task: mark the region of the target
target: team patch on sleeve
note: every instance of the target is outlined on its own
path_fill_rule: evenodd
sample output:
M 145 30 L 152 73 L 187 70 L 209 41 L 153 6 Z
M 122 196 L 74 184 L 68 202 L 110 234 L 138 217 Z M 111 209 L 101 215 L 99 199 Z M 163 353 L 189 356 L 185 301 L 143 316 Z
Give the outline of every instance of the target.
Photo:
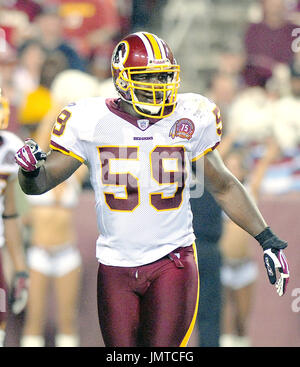
M 169 136 L 173 139 L 176 137 L 181 137 L 179 138 L 190 140 L 194 134 L 195 128 L 193 121 L 187 118 L 184 118 L 177 120 L 171 128 L 169 134 Z

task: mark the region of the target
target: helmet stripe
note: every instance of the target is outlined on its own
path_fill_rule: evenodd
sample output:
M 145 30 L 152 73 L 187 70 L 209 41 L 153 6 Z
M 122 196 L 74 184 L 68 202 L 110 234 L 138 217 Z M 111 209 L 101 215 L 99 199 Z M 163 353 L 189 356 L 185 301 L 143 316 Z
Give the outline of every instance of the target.
M 139 32 L 135 34 L 140 37 L 146 49 L 149 59 L 154 59 L 154 51 L 149 40 L 145 35 L 145 33 Z
M 152 35 L 155 39 L 160 49 L 161 54 L 161 58 L 164 59 L 168 56 L 166 56 L 166 52 L 165 48 L 164 43 L 160 38 L 153 34 Z
M 156 39 L 152 34 L 148 33 L 144 33 L 145 37 L 146 36 L 150 43 L 152 47 L 154 54 L 154 58 L 157 59 L 162 59 L 162 55 L 160 47 Z

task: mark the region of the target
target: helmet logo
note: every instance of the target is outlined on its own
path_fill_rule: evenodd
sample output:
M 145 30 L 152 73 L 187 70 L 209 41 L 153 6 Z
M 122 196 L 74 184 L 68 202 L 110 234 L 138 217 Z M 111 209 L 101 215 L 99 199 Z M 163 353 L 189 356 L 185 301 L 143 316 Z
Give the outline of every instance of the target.
M 119 44 L 115 49 L 112 56 L 112 66 L 117 69 L 122 68 L 120 69 L 124 68 L 124 63 L 126 62 L 129 52 L 129 46 L 127 42 L 125 41 L 123 41 L 119 43 Z
M 177 136 L 183 139 L 185 139 L 190 140 L 195 130 L 195 128 L 194 124 L 191 120 L 186 118 L 182 118 L 182 119 L 176 121 L 170 130 L 169 135 L 173 140 Z

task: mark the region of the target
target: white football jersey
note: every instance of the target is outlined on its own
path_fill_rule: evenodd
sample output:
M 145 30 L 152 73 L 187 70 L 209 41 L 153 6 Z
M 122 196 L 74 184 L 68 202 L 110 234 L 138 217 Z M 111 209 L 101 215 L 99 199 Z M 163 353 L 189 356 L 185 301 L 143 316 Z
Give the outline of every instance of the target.
M 157 260 L 177 248 L 191 245 L 195 238 L 192 226 L 192 214 L 189 201 L 190 193 L 191 167 L 190 162 L 199 158 L 216 147 L 220 140 L 222 124 L 219 111 L 215 104 L 203 96 L 191 93 L 179 95 L 176 109 L 171 116 L 161 119 L 135 118 L 119 110 L 119 99 L 106 99 L 101 97 L 89 98 L 68 105 L 61 112 L 53 128 L 50 147 L 77 158 L 88 165 L 90 172 L 90 180 L 95 193 L 97 221 L 100 234 L 97 240 L 96 254 L 99 261 L 105 265 L 122 266 L 140 266 Z
M 0 217 L 1 215 L 0 224 L 0 247 L 4 246 L 4 227 L 3 223 L 2 216 L 4 209 L 4 194 L 8 181 L 16 179 L 18 171 L 18 166 L 14 160 L 14 156 L 18 149 L 22 147 L 23 143 L 21 139 L 11 132 L 3 130 L 0 133 Z

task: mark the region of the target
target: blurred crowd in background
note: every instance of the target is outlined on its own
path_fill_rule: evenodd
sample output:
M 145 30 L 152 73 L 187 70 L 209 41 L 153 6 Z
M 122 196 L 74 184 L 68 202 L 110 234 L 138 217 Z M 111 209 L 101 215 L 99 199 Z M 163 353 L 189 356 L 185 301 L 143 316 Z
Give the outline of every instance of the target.
M 53 124 L 61 107 L 82 97 L 101 95 L 109 97 L 116 95 L 110 79 L 110 60 L 113 47 L 127 34 L 135 31 L 146 30 L 157 34 L 169 43 L 182 70 L 181 92 L 193 92 L 203 94 L 211 99 L 219 106 L 223 120 L 224 137 L 220 149 L 225 161 L 232 148 L 239 149 L 240 162 L 236 163 L 243 172 L 242 176 L 245 183 L 251 180 L 251 172 L 273 145 L 273 154 L 259 182 L 259 193 L 275 195 L 300 192 L 300 0 L 155 0 L 0 0 L 0 85 L 3 95 L 9 99 L 11 108 L 9 129 L 23 139 L 29 137 L 35 138 L 42 125 L 46 123 L 50 135 L 49 115 Z
M 223 118 L 225 134 L 235 133 L 234 139 L 245 146 L 264 141 L 268 137 L 273 136 L 289 159 L 297 155 L 297 144 L 299 140 L 299 130 L 297 120 L 297 97 L 300 93 L 300 42 L 297 38 L 300 34 L 299 1 L 269 0 L 224 1 L 220 0 L 187 1 L 175 0 L 171 1 L 161 0 L 136 1 L 132 0 L 92 0 L 86 1 L 72 0 L 2 0 L 0 7 L 0 81 L 3 94 L 9 99 L 11 107 L 10 129 L 22 137 L 32 136 L 35 130 L 53 106 L 56 100 L 63 105 L 86 95 L 113 95 L 114 91 L 110 79 L 110 59 L 113 48 L 122 37 L 131 32 L 144 29 L 158 34 L 170 44 L 182 69 L 182 92 L 195 92 L 209 96 L 220 108 Z M 270 169 L 272 184 L 264 180 L 263 188 L 276 193 L 300 188 L 298 160 L 287 161 L 285 156 L 284 165 Z M 257 157 L 263 153 L 259 146 L 254 152 Z

